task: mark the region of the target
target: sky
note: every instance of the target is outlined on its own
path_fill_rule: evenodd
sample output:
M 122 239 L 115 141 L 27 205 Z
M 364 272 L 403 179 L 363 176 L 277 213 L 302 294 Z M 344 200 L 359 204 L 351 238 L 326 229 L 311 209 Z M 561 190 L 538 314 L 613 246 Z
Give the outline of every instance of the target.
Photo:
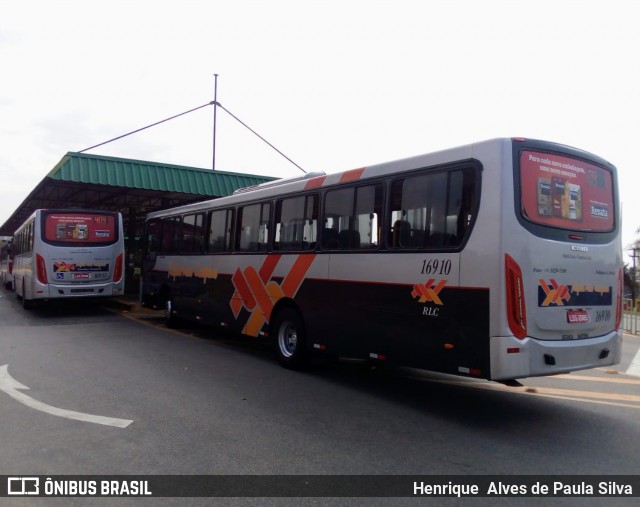
M 214 99 L 214 74 L 218 74 L 218 101 L 305 170 L 335 172 L 426 153 L 491 138 L 519 136 L 553 141 L 584 149 L 605 158 L 618 168 L 623 212 L 623 249 L 640 236 L 640 176 L 635 155 L 640 133 L 640 2 L 633 0 L 320 0 L 127 0 L 39 0 L 0 0 L 0 223 L 4 223 L 26 197 L 67 152 L 75 152 L 208 103 Z M 209 106 L 91 151 L 87 153 L 205 168 L 213 167 L 213 106 Z M 216 170 L 285 177 L 301 174 L 299 169 L 250 133 L 222 110 L 217 109 Z

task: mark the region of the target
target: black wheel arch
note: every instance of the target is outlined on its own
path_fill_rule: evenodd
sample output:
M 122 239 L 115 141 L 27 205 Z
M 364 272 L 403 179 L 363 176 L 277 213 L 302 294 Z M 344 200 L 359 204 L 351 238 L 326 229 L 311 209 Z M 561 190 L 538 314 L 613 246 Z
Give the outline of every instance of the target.
M 277 320 L 278 314 L 282 312 L 286 308 L 295 311 L 298 315 L 304 327 L 304 331 L 306 332 L 306 327 L 303 315 L 301 311 L 298 306 L 293 299 L 285 297 L 279 299 L 272 309 L 269 321 L 269 336 L 275 339 L 276 337 L 276 333 L 275 324 Z

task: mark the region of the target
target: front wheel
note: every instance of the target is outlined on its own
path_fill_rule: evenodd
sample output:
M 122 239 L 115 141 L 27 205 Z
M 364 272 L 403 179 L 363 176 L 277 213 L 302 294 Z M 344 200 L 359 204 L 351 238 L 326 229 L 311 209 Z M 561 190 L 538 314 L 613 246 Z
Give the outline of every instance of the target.
M 306 366 L 308 362 L 308 354 L 306 348 L 306 344 L 304 327 L 302 319 L 298 312 L 289 308 L 285 308 L 277 314 L 273 324 L 273 329 L 275 333 L 276 343 L 276 351 L 279 363 L 285 367 L 293 369 L 300 369 Z

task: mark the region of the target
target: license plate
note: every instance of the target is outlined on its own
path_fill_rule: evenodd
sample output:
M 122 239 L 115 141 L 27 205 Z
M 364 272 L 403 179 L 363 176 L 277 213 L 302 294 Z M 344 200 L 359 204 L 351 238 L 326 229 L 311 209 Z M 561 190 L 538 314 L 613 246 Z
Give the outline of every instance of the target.
M 589 314 L 587 310 L 567 310 L 567 322 L 571 324 L 584 323 L 589 323 Z

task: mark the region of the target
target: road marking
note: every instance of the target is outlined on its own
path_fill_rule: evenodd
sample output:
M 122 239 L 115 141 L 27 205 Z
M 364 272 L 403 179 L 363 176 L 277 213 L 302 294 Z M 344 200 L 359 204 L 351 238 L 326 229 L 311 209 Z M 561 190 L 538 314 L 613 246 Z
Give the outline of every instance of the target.
M 526 393 L 532 395 L 541 397 L 558 399 L 562 400 L 575 401 L 583 403 L 588 403 L 622 407 L 627 408 L 640 409 L 640 405 L 618 402 L 609 402 L 605 400 L 599 399 L 586 399 L 578 397 L 572 397 L 561 395 L 557 395 L 538 393 Z
M 576 380 L 609 383 L 640 385 L 640 380 L 633 379 L 617 378 L 616 376 L 610 377 L 600 377 L 586 376 L 570 374 L 561 374 L 559 375 L 553 375 L 551 378 L 569 380 Z
M 120 419 L 88 414 L 54 407 L 41 402 L 19 391 L 19 390 L 30 389 L 11 377 L 8 371 L 8 365 L 4 365 L 0 367 L 0 389 L 16 400 L 31 408 L 60 417 L 114 427 L 125 428 L 133 422 L 133 420 Z
M 516 392 L 528 394 L 549 395 L 567 397 L 597 399 L 603 399 L 634 402 L 638 403 L 640 409 L 640 396 L 634 395 L 619 394 L 607 392 L 600 392 L 584 391 L 544 387 L 537 387 L 527 386 L 517 387 L 505 386 L 499 383 L 483 382 L 470 382 L 451 380 L 452 381 L 440 380 L 442 382 L 454 385 L 460 385 L 509 392 Z
M 528 386 L 516 387 L 507 386 L 494 382 L 487 381 L 461 380 L 427 379 L 416 377 L 411 377 L 425 381 L 481 389 L 490 390 L 508 393 L 526 395 L 575 401 L 586 403 L 591 403 L 629 408 L 640 409 L 640 396 L 636 395 L 629 395 L 610 393 L 573 390 L 553 388 L 537 387 L 526 387 Z
M 628 369 L 627 370 L 627 374 L 640 376 L 640 349 L 638 349 L 638 350 Z

